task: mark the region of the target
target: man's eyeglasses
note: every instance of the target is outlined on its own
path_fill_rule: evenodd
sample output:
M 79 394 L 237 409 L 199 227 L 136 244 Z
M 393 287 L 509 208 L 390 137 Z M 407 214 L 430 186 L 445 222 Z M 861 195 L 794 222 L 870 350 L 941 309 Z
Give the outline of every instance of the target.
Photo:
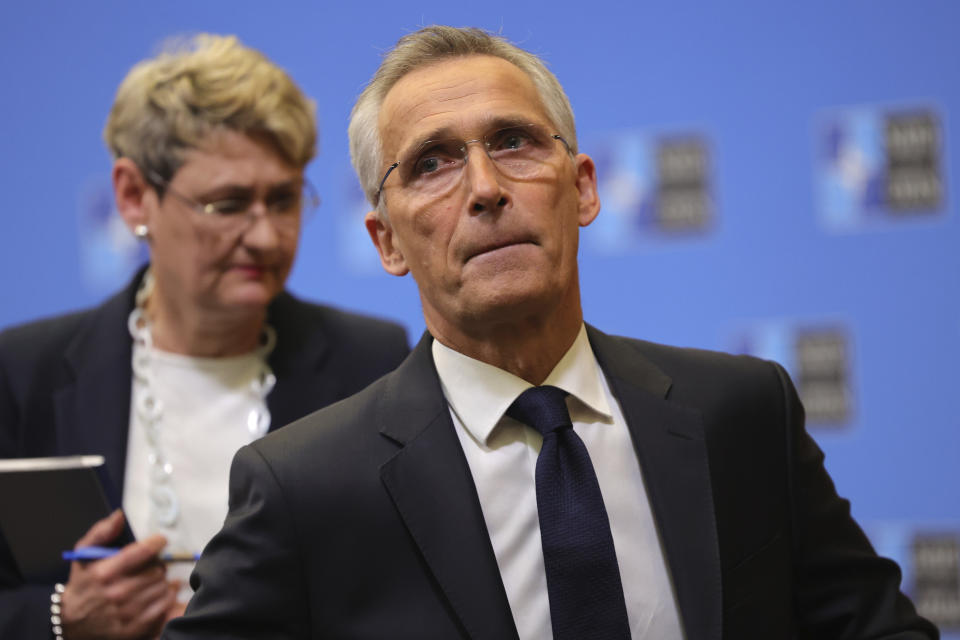
M 503 175 L 512 179 L 524 180 L 537 177 L 556 150 L 555 140 L 562 142 L 568 154 L 570 149 L 566 141 L 558 134 L 551 133 L 539 124 L 523 124 L 510 126 L 488 133 L 481 138 L 469 140 L 443 139 L 425 141 L 414 150 L 389 166 L 378 188 L 377 199 L 379 203 L 385 181 L 398 168 L 403 187 L 422 195 L 437 196 L 444 193 L 456 183 L 466 163 L 468 144 L 482 143 L 488 156 Z
M 168 193 L 200 215 L 203 222 L 224 231 L 234 231 L 248 228 L 256 216 L 253 207 L 257 200 L 251 194 L 241 193 L 221 198 L 204 203 L 186 195 L 171 187 L 169 182 L 153 170 L 148 170 L 147 175 L 151 181 L 160 186 Z M 302 223 L 318 208 L 320 200 L 311 184 L 305 180 L 299 185 L 285 185 L 272 189 L 266 196 L 264 202 L 266 212 L 277 231 L 296 233 Z

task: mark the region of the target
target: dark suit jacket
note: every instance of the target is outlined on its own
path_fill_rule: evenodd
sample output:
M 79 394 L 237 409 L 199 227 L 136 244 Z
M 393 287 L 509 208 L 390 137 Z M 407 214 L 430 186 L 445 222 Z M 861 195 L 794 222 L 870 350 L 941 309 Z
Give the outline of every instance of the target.
M 97 308 L 16 327 L 0 333 L 0 458 L 87 454 L 103 454 L 114 486 L 122 493 L 130 410 L 132 342 L 126 327 L 142 271 L 128 287 Z M 301 301 L 284 292 L 270 306 L 267 317 L 277 332 L 277 342 L 269 362 L 279 382 L 268 397 L 272 430 L 353 393 L 398 365 L 409 351 L 405 329 L 396 324 Z M 0 536 L 0 638 L 41 638 L 50 635 L 49 601 L 52 585 L 24 585 Z M 55 526 L 56 515 L 51 513 L 51 526 Z
M 168 624 L 164 639 L 194 638 L 461 638 L 501 640 L 517 636 L 473 481 L 440 387 L 427 335 L 401 367 L 361 392 L 238 451 L 230 476 L 230 511 L 223 528 L 206 549 L 191 580 L 197 592 L 184 617 Z M 804 431 L 802 409 L 790 381 L 780 366 L 751 358 L 667 347 L 606 335 L 589 328 L 590 341 L 627 420 L 665 552 L 688 640 L 814 638 L 932 638 L 936 632 L 898 591 L 899 573 L 896 565 L 875 555 L 822 466 L 822 454 Z

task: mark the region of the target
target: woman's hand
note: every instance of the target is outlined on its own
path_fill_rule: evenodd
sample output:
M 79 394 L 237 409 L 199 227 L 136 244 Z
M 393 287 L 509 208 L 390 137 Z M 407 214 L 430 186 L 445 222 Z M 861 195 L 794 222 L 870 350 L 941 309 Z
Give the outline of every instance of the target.
M 167 543 L 163 535 L 155 535 L 143 540 L 126 545 L 115 556 L 91 562 L 73 562 L 61 603 L 61 617 L 65 639 L 80 640 L 88 638 L 117 639 L 152 638 L 158 636 L 172 607 L 176 605 L 177 585 L 166 581 L 166 568 L 156 557 Z M 99 521 L 77 542 L 76 547 L 107 544 L 116 539 L 122 530 L 124 521 L 122 512 L 118 510 Z

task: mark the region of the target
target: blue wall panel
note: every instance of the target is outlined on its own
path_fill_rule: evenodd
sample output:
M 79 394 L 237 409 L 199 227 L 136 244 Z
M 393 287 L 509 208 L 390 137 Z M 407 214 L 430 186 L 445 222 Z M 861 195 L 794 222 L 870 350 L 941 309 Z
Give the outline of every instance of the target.
M 166 36 L 206 30 L 237 35 L 285 67 L 317 102 L 322 133 L 321 152 L 307 173 L 323 197 L 323 207 L 305 231 L 290 287 L 301 295 L 401 319 L 415 336 L 424 328 L 413 281 L 384 275 L 359 221 L 366 209 L 348 162 L 346 128 L 350 106 L 385 50 L 401 35 L 430 22 L 481 26 L 501 33 L 546 59 L 567 89 L 575 109 L 582 150 L 597 157 L 610 205 L 582 236 L 582 277 L 587 320 L 609 331 L 683 345 L 751 352 L 783 359 L 795 378 L 806 377 L 796 347 L 797 335 L 842 335 L 843 418 L 810 425 L 827 455 L 828 468 L 879 548 L 902 561 L 910 589 L 923 535 L 941 536 L 931 544 L 960 540 L 960 420 L 954 406 L 960 350 L 960 260 L 957 212 L 960 96 L 960 5 L 946 0 L 775 3 L 742 0 L 722 3 L 683 1 L 560 3 L 487 2 L 481 5 L 423 2 L 357 4 L 292 1 L 268 8 L 267 3 L 172 0 L 168 2 L 6 2 L 0 8 L 1 129 L 0 180 L 5 207 L 0 216 L 0 327 L 95 303 L 126 279 L 139 254 L 110 235 L 109 159 L 99 136 L 117 84 L 132 64 L 152 53 Z M 888 114 L 913 111 L 934 114 L 942 196 L 934 206 L 892 215 L 884 206 L 844 210 L 846 225 L 831 225 L 824 199 L 826 175 L 836 178 L 832 188 L 860 203 L 856 185 L 871 151 L 854 125 L 847 126 L 847 156 L 826 154 L 831 122 L 862 118 L 880 142 Z M 633 175 L 627 188 L 654 188 L 663 177 L 655 169 L 658 146 L 686 136 L 699 140 L 704 150 L 709 220 L 701 226 L 665 231 L 645 216 L 612 176 Z M 613 228 L 603 218 L 629 226 L 628 242 L 603 242 Z M 646 151 L 631 154 L 621 149 L 630 139 Z

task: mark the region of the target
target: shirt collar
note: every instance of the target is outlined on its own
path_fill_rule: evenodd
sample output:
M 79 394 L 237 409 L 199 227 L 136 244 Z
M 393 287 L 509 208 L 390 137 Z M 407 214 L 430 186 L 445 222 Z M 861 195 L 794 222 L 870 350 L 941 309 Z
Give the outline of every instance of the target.
M 432 346 L 432 353 L 444 394 L 453 412 L 475 440 L 486 445 L 492 432 L 509 407 L 518 396 L 533 385 L 508 372 L 460 353 L 434 340 Z M 577 338 L 542 384 L 555 386 L 565 391 L 589 409 L 608 419 L 612 419 L 612 413 L 600 378 L 602 374 L 589 342 L 584 325 L 582 325 Z

